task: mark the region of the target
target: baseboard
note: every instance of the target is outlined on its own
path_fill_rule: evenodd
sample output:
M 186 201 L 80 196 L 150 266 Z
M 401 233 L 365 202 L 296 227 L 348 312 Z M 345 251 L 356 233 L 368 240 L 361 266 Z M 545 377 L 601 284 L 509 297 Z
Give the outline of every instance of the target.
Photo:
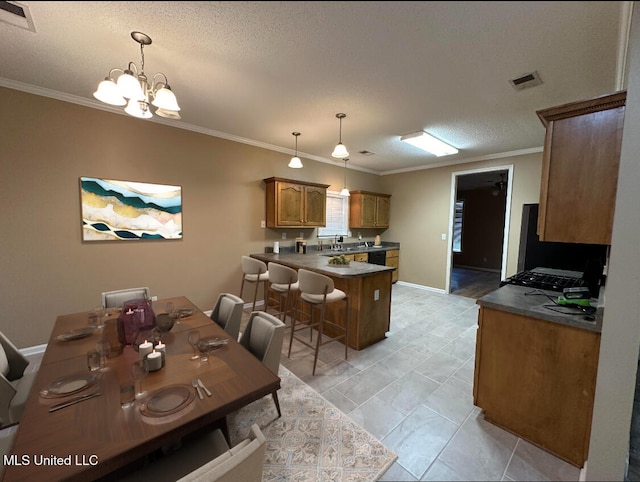
M 431 287 L 417 284 L 410 283 L 402 281 L 397 281 L 396 284 L 413 288 L 420 289 L 427 291 L 435 292 L 439 293 L 446 294 L 446 290 Z

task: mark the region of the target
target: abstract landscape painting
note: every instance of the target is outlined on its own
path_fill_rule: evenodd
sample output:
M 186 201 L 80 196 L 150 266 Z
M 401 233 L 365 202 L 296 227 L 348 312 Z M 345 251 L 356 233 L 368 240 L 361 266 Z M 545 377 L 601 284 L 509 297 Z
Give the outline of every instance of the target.
M 84 241 L 132 240 L 153 239 L 182 239 L 182 206 L 181 187 L 177 186 L 81 177 L 82 235 Z

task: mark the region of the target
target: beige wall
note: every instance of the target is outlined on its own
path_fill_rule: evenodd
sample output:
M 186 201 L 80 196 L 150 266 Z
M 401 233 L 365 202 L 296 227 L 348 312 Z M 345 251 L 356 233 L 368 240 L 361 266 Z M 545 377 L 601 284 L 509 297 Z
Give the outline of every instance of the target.
M 211 309 L 219 292 L 238 292 L 241 285 L 240 259 L 242 255 L 264 251 L 264 247 L 281 238 L 281 231 L 260 228 L 260 223 L 265 217 L 264 178 L 275 176 L 328 184 L 337 192 L 343 187 L 344 173 L 342 163 L 332 165 L 303 159 L 304 170 L 287 169 L 289 155 L 167 126 L 0 87 L 0 198 L 2 202 L 0 254 L 0 305 L 2 309 L 0 328 L 19 348 L 46 343 L 57 315 L 88 310 L 99 304 L 101 291 L 138 286 L 149 286 L 153 295 L 163 297 L 185 295 L 203 310 Z M 184 239 L 173 241 L 82 242 L 79 185 L 80 176 L 177 185 L 182 186 Z M 349 170 L 350 188 L 374 190 L 379 188 L 380 176 Z M 300 230 L 289 230 L 288 242 L 292 244 Z M 312 230 L 305 230 L 305 236 L 313 236 Z
M 399 270 L 400 280 L 437 289 L 445 289 L 446 284 L 447 258 L 449 240 L 441 240 L 441 233 L 449 233 L 449 222 L 451 206 L 452 173 L 498 166 L 513 165 L 512 198 L 507 259 L 507 276 L 517 272 L 517 264 L 522 208 L 524 203 L 538 203 L 542 153 L 437 168 L 386 176 L 382 178 L 383 191 L 392 194 L 391 203 L 391 228 L 384 233 L 383 238 L 401 243 L 401 250 Z
M 2 315 L 0 329 L 21 348 L 46 343 L 57 315 L 87 310 L 99 304 L 101 291 L 147 285 L 158 298 L 185 294 L 203 310 L 210 310 L 219 292 L 238 292 L 240 284 L 240 256 L 261 251 L 278 239 L 282 246 L 292 245 L 301 230 L 262 229 L 259 222 L 264 219 L 264 178 L 275 176 L 328 184 L 331 190 L 340 191 L 343 183 L 343 166 L 303 159 L 304 170 L 286 168 L 290 155 L 0 87 L 0 197 L 2 201 L 0 255 Z M 439 235 L 448 231 L 452 171 L 514 164 L 513 199 L 508 267 L 509 275 L 516 271 L 521 205 L 538 201 L 540 154 L 379 177 L 354 170 L 348 170 L 348 188 L 391 193 L 391 228 L 387 230 L 353 230 L 354 239 L 360 231 L 367 241 L 380 233 L 383 240 L 401 242 L 400 280 L 439 289 L 445 288 L 447 244 Z M 180 185 L 183 193 L 183 239 L 174 241 L 82 242 L 79 187 L 80 176 Z M 304 236 L 313 240 L 317 232 L 307 229 Z M 281 232 L 287 232 L 287 241 L 281 241 Z

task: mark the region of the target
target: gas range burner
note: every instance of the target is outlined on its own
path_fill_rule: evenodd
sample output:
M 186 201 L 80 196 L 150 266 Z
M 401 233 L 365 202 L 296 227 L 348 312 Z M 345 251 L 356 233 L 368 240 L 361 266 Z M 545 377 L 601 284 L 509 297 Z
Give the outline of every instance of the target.
M 533 271 L 522 271 L 502 281 L 500 287 L 509 284 L 532 287 L 531 288 L 562 292 L 564 288 L 575 287 L 582 287 L 587 286 L 586 281 L 581 278 L 544 273 Z

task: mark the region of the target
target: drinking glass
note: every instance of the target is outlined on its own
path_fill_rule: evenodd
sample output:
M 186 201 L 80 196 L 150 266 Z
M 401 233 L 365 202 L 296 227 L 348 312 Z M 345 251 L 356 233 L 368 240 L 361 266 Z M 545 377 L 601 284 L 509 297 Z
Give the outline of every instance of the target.
M 106 366 L 106 360 L 109 354 L 110 350 L 110 343 L 105 340 L 101 340 L 96 343 L 96 350 L 100 357 L 100 370 L 103 371 L 109 370 Z
M 140 360 L 133 363 L 131 367 L 131 374 L 135 384 L 135 398 L 140 399 L 146 395 L 146 391 L 142 391 L 142 381 L 148 373 L 148 366 L 146 360 Z
M 199 359 L 198 348 L 198 342 L 200 338 L 200 332 L 197 330 L 193 330 L 189 332 L 188 337 L 188 342 L 192 347 L 194 352 L 192 356 L 190 358 L 191 360 L 195 360 Z

